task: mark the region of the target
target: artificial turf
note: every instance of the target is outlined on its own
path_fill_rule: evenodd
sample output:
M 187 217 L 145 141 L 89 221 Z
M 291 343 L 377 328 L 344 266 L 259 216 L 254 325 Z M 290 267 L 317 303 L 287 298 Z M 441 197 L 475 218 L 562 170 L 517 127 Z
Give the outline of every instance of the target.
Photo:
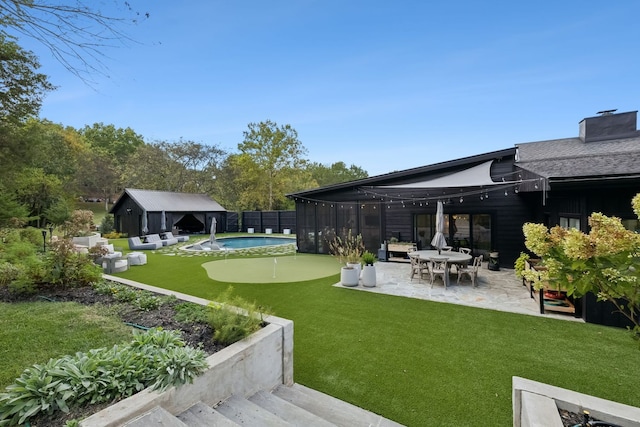
M 636 384 L 640 374 L 640 349 L 625 330 L 573 322 L 351 290 L 332 286 L 340 279 L 337 274 L 325 278 L 291 283 L 233 283 L 234 293 L 271 309 L 276 315 L 294 320 L 294 375 L 297 382 L 348 401 L 406 425 L 512 425 L 511 381 L 514 375 L 640 407 L 640 387 Z M 130 269 L 120 276 L 145 283 L 213 300 L 229 286 L 228 282 L 211 280 L 202 265 L 208 258 L 169 256 L 150 252 L 147 265 Z M 252 258 L 244 258 L 247 270 L 251 268 Z M 238 267 L 239 275 L 245 269 Z

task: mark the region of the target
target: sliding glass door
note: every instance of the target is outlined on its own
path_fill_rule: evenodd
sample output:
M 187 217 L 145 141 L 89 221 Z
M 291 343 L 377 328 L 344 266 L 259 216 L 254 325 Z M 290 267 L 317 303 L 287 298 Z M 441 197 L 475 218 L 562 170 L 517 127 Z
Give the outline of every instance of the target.
M 487 214 L 445 214 L 445 229 L 444 233 L 448 244 L 456 249 L 463 247 L 472 248 L 474 255 L 487 255 L 491 250 L 491 215 Z M 432 240 L 435 233 L 435 215 L 431 214 L 417 214 L 414 218 L 414 240 L 420 249 L 430 249 Z

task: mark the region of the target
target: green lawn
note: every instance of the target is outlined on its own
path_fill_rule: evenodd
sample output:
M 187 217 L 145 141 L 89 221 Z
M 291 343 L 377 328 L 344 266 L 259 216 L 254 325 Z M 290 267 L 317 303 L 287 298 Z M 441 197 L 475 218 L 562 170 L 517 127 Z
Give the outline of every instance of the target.
M 340 279 L 337 274 L 328 278 L 296 283 L 233 283 L 235 293 L 260 305 L 270 307 L 276 315 L 294 320 L 295 333 L 294 364 L 295 381 L 374 411 L 406 425 L 512 425 L 511 377 L 519 376 L 640 407 L 640 349 L 624 330 L 599 326 L 357 291 L 331 286 Z M 152 285 L 212 299 L 227 288 L 229 283 L 210 280 L 202 264 L 216 258 L 171 256 L 148 253 L 148 265 L 132 268 L 120 276 Z M 115 244 L 126 248 L 126 241 Z
M 131 340 L 132 335 L 131 328 L 126 326 L 115 316 L 111 315 L 107 309 L 101 309 L 70 303 L 55 303 L 44 301 L 35 303 L 0 303 L 0 391 L 10 384 L 28 367 L 34 364 L 42 364 L 53 358 L 101 347 L 109 346 Z

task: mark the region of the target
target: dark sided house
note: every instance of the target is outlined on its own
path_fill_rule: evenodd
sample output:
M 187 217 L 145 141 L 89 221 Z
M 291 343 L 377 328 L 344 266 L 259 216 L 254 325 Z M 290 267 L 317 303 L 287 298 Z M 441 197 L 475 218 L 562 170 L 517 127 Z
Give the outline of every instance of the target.
M 640 226 L 631 206 L 631 198 L 640 191 L 640 133 L 637 129 L 637 111 L 616 114 L 608 111 L 579 122 L 578 136 L 567 138 L 518 144 L 507 149 L 290 194 L 296 203 L 297 240 L 300 252 L 328 253 L 327 239 L 346 230 L 362 234 L 367 250 L 377 253 L 382 243 L 394 237 L 401 241 L 413 242 L 420 248 L 428 248 L 435 231 L 435 217 L 437 201 L 444 201 L 445 233 L 450 246 L 472 248 L 474 255 L 498 251 L 501 265 L 512 268 L 515 260 L 525 248 L 522 226 L 525 222 L 536 222 L 551 226 L 574 227 L 588 233 L 587 217 L 594 211 L 621 218 L 627 228 L 638 231 Z
M 186 234 L 209 233 L 213 219 L 216 218 L 216 232 L 226 232 L 227 212 L 222 206 L 205 194 L 183 193 L 134 189 L 125 189 L 110 211 L 114 216 L 115 229 L 119 232 L 126 233 L 130 236 L 139 236 L 147 234 L 155 234 L 165 231 L 170 231 L 176 234 Z M 146 233 L 143 229 L 145 216 L 147 228 Z

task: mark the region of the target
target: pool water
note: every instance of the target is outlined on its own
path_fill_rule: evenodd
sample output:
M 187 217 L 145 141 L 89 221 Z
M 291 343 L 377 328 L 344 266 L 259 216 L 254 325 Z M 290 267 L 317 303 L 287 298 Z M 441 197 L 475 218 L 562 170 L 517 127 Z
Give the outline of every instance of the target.
M 244 249 L 262 247 L 283 245 L 290 244 L 295 244 L 296 240 L 292 238 L 274 237 L 226 237 L 217 239 L 212 243 L 208 240 L 185 247 L 184 250 L 199 251 L 214 251 L 234 249 Z
M 258 247 L 268 246 L 272 246 L 295 243 L 295 239 L 290 238 L 270 237 L 227 237 L 216 239 L 216 243 L 226 248 L 238 249 Z

